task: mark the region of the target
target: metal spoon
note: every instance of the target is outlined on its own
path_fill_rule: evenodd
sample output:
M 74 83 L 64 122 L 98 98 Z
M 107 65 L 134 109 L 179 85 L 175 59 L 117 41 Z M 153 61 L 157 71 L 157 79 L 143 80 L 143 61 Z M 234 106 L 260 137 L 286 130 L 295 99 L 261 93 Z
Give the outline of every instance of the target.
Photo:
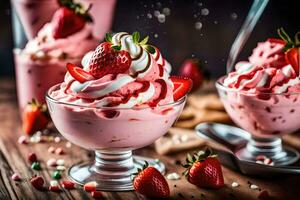
M 254 0 L 254 1 L 249 11 L 245 21 L 242 26 L 234 42 L 231 47 L 229 55 L 226 66 L 227 72 L 227 74 L 231 72 L 232 71 L 237 58 L 253 30 L 253 29 L 264 10 L 269 0 Z
M 300 174 L 300 167 L 294 166 L 271 166 L 248 161 L 239 159 L 235 154 L 238 150 L 245 147 L 250 137 L 250 133 L 247 132 L 239 128 L 227 125 L 215 123 L 202 123 L 197 125 L 195 129 L 198 136 L 208 139 L 223 145 L 227 150 L 214 149 L 217 153 L 222 163 L 226 166 L 236 171 L 238 171 L 244 174 L 268 177 L 276 175 L 293 174 Z

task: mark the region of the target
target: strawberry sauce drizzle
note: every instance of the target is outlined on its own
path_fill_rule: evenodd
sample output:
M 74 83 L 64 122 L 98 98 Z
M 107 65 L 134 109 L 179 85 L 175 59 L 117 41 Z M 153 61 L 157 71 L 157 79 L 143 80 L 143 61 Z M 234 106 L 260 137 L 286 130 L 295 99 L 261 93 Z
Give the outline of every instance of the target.
M 161 85 L 161 89 L 160 94 L 158 97 L 159 98 L 154 99 L 153 101 L 148 104 L 151 106 L 156 106 L 160 101 L 166 97 L 167 91 L 167 85 L 165 81 L 166 80 L 161 79 L 158 79 L 154 81 L 158 83 Z

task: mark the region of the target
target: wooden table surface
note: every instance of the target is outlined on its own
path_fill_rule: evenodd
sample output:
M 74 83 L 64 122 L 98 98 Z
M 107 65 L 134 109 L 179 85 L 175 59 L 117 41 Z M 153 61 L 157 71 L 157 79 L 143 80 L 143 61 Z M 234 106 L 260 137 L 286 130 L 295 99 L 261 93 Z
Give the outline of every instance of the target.
M 89 160 L 91 159 L 91 153 L 74 145 L 70 148 L 66 148 L 64 142 L 56 143 L 46 143 L 30 144 L 24 145 L 17 142 L 18 137 L 21 135 L 21 123 L 19 114 L 17 104 L 14 80 L 6 78 L 1 78 L 0 81 L 0 171 L 0 200 L 13 199 L 65 199 L 94 199 L 80 187 L 74 190 L 64 191 L 58 193 L 47 191 L 39 191 L 33 188 L 29 182 L 29 178 L 36 174 L 43 176 L 46 180 L 46 183 L 49 184 L 53 170 L 48 168 L 46 164 L 47 160 L 52 157 L 65 159 L 67 167 L 78 162 Z M 257 185 L 263 190 L 268 190 L 273 199 L 299 199 L 300 191 L 300 176 L 292 176 L 269 179 L 260 179 L 253 177 L 248 177 L 223 167 L 226 186 L 219 190 L 210 190 L 198 188 L 188 183 L 183 177 L 179 180 L 168 180 L 171 191 L 172 199 L 256 199 L 260 191 L 250 189 L 248 183 L 249 181 Z M 178 164 L 178 160 L 184 161 L 185 156 L 187 152 L 184 152 L 168 156 L 158 156 L 151 146 L 136 151 L 137 154 L 161 159 L 166 165 L 167 169 L 167 173 L 176 172 L 180 174 L 183 170 Z M 134 192 L 103 192 L 105 199 L 146 199 L 146 198 Z M 38 158 L 41 162 L 42 170 L 38 171 L 32 170 L 27 160 L 27 155 L 31 152 L 35 152 Z M 48 147 L 52 145 L 56 147 L 63 147 L 67 154 L 58 156 L 47 152 Z M 24 179 L 20 182 L 11 181 L 11 176 L 14 172 L 18 172 Z M 230 186 L 233 181 L 237 181 L 240 185 L 237 189 Z M 65 173 L 62 179 L 66 179 Z

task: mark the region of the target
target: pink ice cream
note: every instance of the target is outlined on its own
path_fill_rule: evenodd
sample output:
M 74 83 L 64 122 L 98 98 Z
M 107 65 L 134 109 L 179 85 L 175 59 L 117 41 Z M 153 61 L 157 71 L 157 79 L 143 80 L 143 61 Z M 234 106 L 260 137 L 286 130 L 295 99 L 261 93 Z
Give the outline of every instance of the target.
M 300 80 L 292 66 L 285 61 L 283 49 L 285 45 L 268 41 L 259 44 L 254 50 L 248 61 L 243 61 L 236 64 L 234 72 L 229 73 L 227 77 L 221 78 L 217 85 L 222 100 L 228 113 L 237 124 L 248 131 L 257 136 L 269 137 L 276 134 L 289 133 L 300 128 L 300 126 L 297 120 L 300 115 Z M 225 88 L 230 88 L 225 91 Z
M 15 57 L 15 64 L 17 83 L 19 105 L 22 111 L 27 102 L 34 98 L 41 102 L 45 102 L 44 96 L 49 87 L 62 81 L 66 70 L 65 66 L 67 62 L 71 62 L 79 64 L 81 59 L 87 51 L 94 49 L 96 40 L 92 36 L 92 32 L 91 25 L 87 24 L 83 29 L 65 38 L 53 39 L 52 32 L 53 23 L 46 23 L 38 33 L 36 37 L 28 42 L 26 46 L 23 50 L 18 49 L 14 51 Z
M 51 116 L 58 130 L 69 140 L 74 143 L 87 149 L 110 150 L 117 149 L 130 150 L 142 147 L 150 144 L 167 132 L 168 128 L 174 123 L 184 106 L 185 98 L 174 103 L 173 96 L 173 84 L 169 79 L 169 75 L 171 68 L 167 61 L 166 62 L 156 47 L 154 54 L 149 53 L 142 45 L 136 44 L 132 41 L 132 36 L 123 32 L 114 35 L 112 39 L 113 45 L 121 45 L 121 49 L 128 51 L 132 59 L 130 69 L 124 73 L 115 75 L 109 74 L 101 78 L 81 83 L 77 81 L 67 72 L 64 83 L 51 89 L 48 94 L 50 95 L 48 102 Z M 92 52 L 89 52 L 83 59 L 82 63 L 85 70 L 88 70 Z

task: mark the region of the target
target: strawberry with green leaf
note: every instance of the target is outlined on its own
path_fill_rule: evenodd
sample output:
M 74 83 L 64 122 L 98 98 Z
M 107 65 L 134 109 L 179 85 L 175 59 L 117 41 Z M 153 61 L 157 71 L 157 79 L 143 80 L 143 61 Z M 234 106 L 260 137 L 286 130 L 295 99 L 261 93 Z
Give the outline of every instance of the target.
M 72 0 L 59 0 L 58 2 L 60 6 L 60 7 L 54 14 L 52 20 L 53 29 L 52 34 L 55 39 L 62 38 L 64 38 L 77 32 L 83 29 L 86 23 L 88 22 L 92 22 L 92 18 L 90 14 L 89 15 L 89 11 L 91 8 L 91 4 L 86 10 L 80 3 L 76 3 Z
M 170 195 L 170 190 L 167 182 L 163 175 L 155 168 L 150 166 L 149 168 L 147 161 L 142 169 L 138 169 L 138 172 L 132 175 L 135 175 L 133 182 L 134 187 L 136 191 L 137 192 L 150 198 L 168 198 Z
M 189 182 L 199 187 L 204 188 L 218 189 L 223 187 L 224 185 L 224 179 L 223 177 L 221 165 L 218 159 L 217 160 L 217 155 L 213 154 L 211 150 L 209 149 L 204 150 L 206 151 L 200 151 L 192 156 L 192 155 L 188 154 L 186 160 L 186 164 L 183 165 L 184 168 L 186 168 L 185 172 L 183 173 L 186 177 Z
M 299 35 L 300 37 L 300 32 L 296 33 L 293 41 L 289 36 L 284 30 L 285 29 L 281 28 L 277 30 L 280 37 L 283 40 L 276 40 L 279 42 L 283 42 L 285 45 L 284 50 L 285 54 L 285 58 L 287 62 L 288 63 L 293 67 L 297 75 L 298 74 L 299 76 L 300 60 L 300 40 Z

